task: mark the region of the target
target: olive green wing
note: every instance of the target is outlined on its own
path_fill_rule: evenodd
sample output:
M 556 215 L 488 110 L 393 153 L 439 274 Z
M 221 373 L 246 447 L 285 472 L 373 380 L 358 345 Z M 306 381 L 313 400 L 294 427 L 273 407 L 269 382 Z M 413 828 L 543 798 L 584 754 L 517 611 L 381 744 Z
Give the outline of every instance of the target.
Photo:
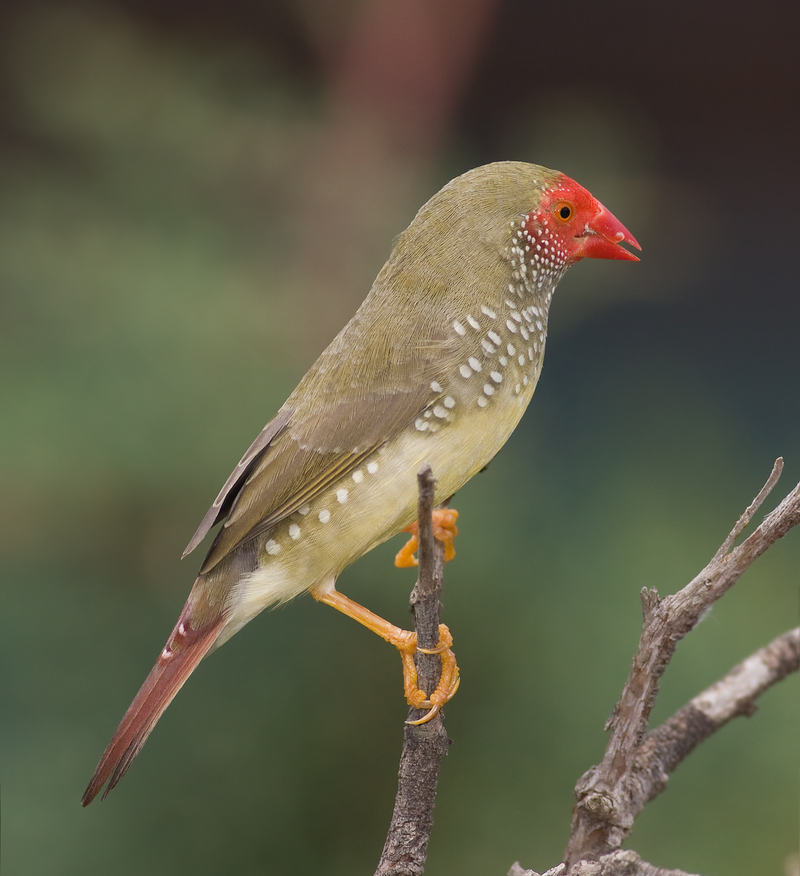
M 402 330 L 382 333 L 376 343 L 362 344 L 364 332 L 370 332 L 373 339 L 375 328 L 361 311 L 320 357 L 275 418 L 265 428 L 236 467 L 188 545 L 184 555 L 194 549 L 217 522 L 225 520 L 200 570 L 204 574 L 237 548 L 266 531 L 328 489 L 336 481 L 359 466 L 375 450 L 403 430 L 441 395 L 435 377 L 447 356 L 447 342 L 422 330 L 415 339 Z

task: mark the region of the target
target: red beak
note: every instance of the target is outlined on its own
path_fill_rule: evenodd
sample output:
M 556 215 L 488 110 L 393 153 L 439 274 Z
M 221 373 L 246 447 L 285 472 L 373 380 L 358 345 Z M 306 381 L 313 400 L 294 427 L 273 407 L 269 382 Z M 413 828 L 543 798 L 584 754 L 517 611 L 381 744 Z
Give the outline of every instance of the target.
M 598 202 L 598 211 L 593 219 L 587 224 L 585 232 L 578 239 L 577 258 L 596 258 L 640 261 L 637 257 L 619 244 L 624 242 L 641 251 L 641 247 L 633 236 L 611 212 Z

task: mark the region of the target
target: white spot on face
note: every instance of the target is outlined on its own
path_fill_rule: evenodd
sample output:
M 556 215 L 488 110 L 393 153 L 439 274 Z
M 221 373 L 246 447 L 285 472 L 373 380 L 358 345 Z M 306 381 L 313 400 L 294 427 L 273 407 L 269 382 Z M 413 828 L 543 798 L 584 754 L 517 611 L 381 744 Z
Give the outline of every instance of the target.
M 467 315 L 467 321 L 472 328 L 476 329 L 480 329 L 480 325 L 477 320 L 472 317 L 471 315 Z
M 378 462 L 372 461 L 368 463 L 367 468 L 368 473 L 373 474 L 378 471 Z
M 345 488 L 341 488 L 336 491 L 336 496 L 337 500 L 341 505 L 347 502 L 349 494 L 348 490 Z
M 273 539 L 267 541 L 265 546 L 266 552 L 271 555 L 275 555 L 279 553 L 282 547 Z
M 479 396 L 477 400 L 478 405 L 481 407 L 485 407 L 488 403 L 488 401 L 485 396 Z
M 485 306 L 481 306 L 481 312 L 483 313 L 491 319 L 495 319 L 496 315 L 495 311 Z
M 318 518 L 321 523 L 327 523 L 330 519 L 331 515 L 327 508 L 319 512 Z
M 462 364 L 459 368 L 460 374 L 465 378 L 469 378 L 473 372 L 468 365 Z
M 298 539 L 301 531 L 299 525 L 292 523 L 289 528 L 289 533 L 290 537 L 294 540 Z
M 364 475 L 360 469 L 352 473 L 352 478 L 355 483 L 360 483 L 363 481 Z
M 430 387 L 433 392 L 438 393 L 442 392 L 442 387 L 437 381 L 433 381 L 432 383 L 431 381 Z
M 466 330 L 464 326 L 457 320 L 455 320 L 452 325 L 454 329 L 459 335 L 463 336 L 466 334 Z
M 455 400 L 451 396 L 447 396 L 443 401 L 446 408 L 451 409 L 455 406 Z
M 482 366 L 479 360 L 474 357 L 469 357 L 468 362 L 469 366 L 476 372 L 480 371 Z

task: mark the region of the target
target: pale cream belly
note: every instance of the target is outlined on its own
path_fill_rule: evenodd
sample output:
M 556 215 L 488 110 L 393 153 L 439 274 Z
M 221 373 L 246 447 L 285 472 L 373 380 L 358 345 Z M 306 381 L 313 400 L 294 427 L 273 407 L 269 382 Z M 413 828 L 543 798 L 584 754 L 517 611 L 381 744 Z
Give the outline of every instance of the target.
M 496 455 L 520 419 L 533 392 L 533 387 L 503 408 L 504 416 L 499 419 L 495 411 L 480 412 L 488 419 L 481 425 L 472 417 L 460 417 L 434 434 L 426 431 L 408 430 L 377 451 L 357 469 L 341 478 L 334 486 L 259 538 L 259 568 L 236 584 L 229 603 L 229 621 L 220 640 L 220 644 L 268 606 L 287 601 L 307 591 L 330 589 L 345 567 L 411 523 L 416 517 L 418 494 L 416 474 L 424 463 L 429 464 L 437 481 L 436 502 L 449 498 Z

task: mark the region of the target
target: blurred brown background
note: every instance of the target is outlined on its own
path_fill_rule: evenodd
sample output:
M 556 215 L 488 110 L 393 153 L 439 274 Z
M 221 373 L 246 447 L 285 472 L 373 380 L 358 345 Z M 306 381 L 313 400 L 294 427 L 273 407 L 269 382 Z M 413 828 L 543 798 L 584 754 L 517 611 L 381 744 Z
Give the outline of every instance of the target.
M 567 837 L 574 783 L 604 750 L 603 726 L 621 688 L 638 635 L 640 587 L 672 592 L 700 571 L 782 454 L 787 470 L 770 507 L 800 478 L 800 297 L 797 292 L 799 7 L 774 0 L 754 4 L 490 0 L 230 1 L 128 0 L 90 3 L 5 0 L 0 13 L 1 210 L 0 367 L 0 726 L 4 859 L 8 874 L 372 873 L 391 813 L 404 712 L 397 656 L 375 637 L 307 598 L 261 617 L 201 667 L 167 713 L 130 773 L 106 802 L 81 811 L 79 799 L 99 755 L 170 631 L 200 560 L 177 558 L 237 458 L 364 296 L 396 236 L 426 199 L 452 176 L 493 159 L 529 160 L 562 170 L 587 186 L 644 245 L 642 264 L 585 262 L 569 273 L 556 296 L 543 378 L 527 417 L 496 462 L 459 495 L 462 534 L 445 582 L 445 619 L 454 631 L 464 684 L 446 714 L 453 745 L 443 770 L 427 873 L 505 873 L 513 860 L 544 870 L 558 861 Z M 637 823 L 629 844 L 656 864 L 712 874 L 780 873 L 797 840 L 798 684 L 794 678 L 767 694 L 754 718 L 735 722 L 693 755 Z M 663 682 L 655 720 L 663 718 L 753 650 L 796 622 L 800 533 L 792 533 L 753 568 L 680 649 Z M 414 575 L 392 569 L 390 543 L 345 572 L 340 589 L 401 624 Z

